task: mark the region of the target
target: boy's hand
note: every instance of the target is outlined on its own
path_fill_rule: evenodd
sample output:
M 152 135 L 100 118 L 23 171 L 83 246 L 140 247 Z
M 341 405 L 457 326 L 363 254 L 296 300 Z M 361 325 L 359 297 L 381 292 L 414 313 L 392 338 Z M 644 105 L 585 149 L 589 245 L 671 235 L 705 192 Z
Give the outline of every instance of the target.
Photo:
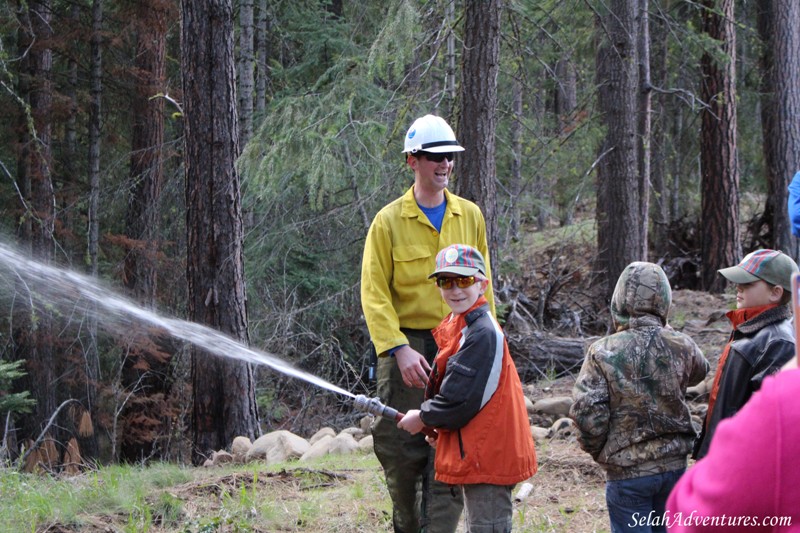
M 438 438 L 433 437 L 429 436 L 426 436 L 426 441 L 429 445 L 435 449 L 436 449 L 438 441 Z
M 431 370 L 430 366 L 424 357 L 410 346 L 406 345 L 396 351 L 394 355 L 405 384 L 409 387 L 416 388 L 424 388 L 428 381 L 428 376 Z
M 419 410 L 409 410 L 403 418 L 397 424 L 398 428 L 405 430 L 412 434 L 416 434 L 420 432 L 424 426 L 424 424 L 421 419 Z

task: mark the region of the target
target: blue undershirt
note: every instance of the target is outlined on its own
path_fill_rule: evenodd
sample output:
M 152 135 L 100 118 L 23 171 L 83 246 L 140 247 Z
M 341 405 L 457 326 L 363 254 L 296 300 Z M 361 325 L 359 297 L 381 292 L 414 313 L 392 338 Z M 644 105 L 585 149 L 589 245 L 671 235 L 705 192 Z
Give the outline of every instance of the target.
M 441 229 L 443 219 L 446 209 L 446 198 L 441 204 L 432 208 L 428 208 L 418 204 L 419 207 L 439 233 Z

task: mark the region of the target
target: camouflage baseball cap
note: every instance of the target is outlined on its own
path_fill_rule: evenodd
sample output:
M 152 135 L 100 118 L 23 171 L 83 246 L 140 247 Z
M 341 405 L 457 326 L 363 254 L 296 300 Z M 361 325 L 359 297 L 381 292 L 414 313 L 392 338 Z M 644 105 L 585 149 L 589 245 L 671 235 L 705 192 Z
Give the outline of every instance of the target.
M 792 258 L 779 251 L 768 249 L 759 249 L 745 256 L 738 265 L 718 270 L 720 274 L 730 281 L 737 284 L 746 284 L 761 280 L 773 285 L 780 286 L 791 292 L 791 275 L 798 272 L 798 266 Z
M 441 273 L 450 273 L 462 276 L 472 276 L 479 272 L 486 275 L 486 270 L 484 258 L 480 252 L 471 246 L 460 244 L 454 244 L 443 249 L 436 255 L 436 270 L 428 277 L 431 278 Z

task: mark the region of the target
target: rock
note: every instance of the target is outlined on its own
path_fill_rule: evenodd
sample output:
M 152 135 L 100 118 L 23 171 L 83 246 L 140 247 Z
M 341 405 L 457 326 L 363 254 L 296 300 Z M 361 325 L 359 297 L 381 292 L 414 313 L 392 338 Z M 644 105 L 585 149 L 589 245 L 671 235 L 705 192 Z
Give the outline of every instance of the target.
M 301 457 L 310 448 L 310 444 L 305 439 L 285 430 L 278 430 L 265 435 L 256 440 L 247 455 L 247 461 L 265 459 L 267 464 L 272 464 Z
M 703 381 L 697 385 L 687 388 L 686 395 L 687 398 L 692 399 L 700 398 L 704 396 L 709 392 L 708 389 L 707 382 Z
M 372 453 L 374 450 L 374 441 L 372 435 L 367 435 L 358 442 L 359 451 L 363 453 Z
M 567 417 L 563 417 L 554 422 L 548 432 L 550 438 L 566 438 L 572 436 L 577 429 L 572 419 Z
M 224 464 L 232 463 L 234 460 L 234 456 L 231 454 L 223 450 L 221 450 L 213 453 L 212 454 L 211 460 L 214 466 L 220 466 Z
M 252 447 L 252 443 L 249 438 L 242 436 L 236 436 L 231 445 L 231 452 L 235 461 L 238 463 L 245 463 L 247 454 Z
M 212 460 L 210 459 L 206 459 L 203 464 L 203 467 L 206 468 L 210 468 L 215 466 Z
M 334 439 L 334 437 L 328 434 L 324 434 L 312 444 L 308 450 L 298 459 L 302 462 L 321 457 L 329 453 L 330 444 Z
M 324 427 L 317 431 L 309 440 L 309 444 L 312 445 L 314 444 L 323 437 L 327 435 L 328 436 L 333 437 L 337 436 L 335 430 L 329 427 Z
M 534 411 L 534 403 L 527 397 L 529 396 L 524 396 L 524 398 L 526 409 L 528 414 L 532 414 Z
M 533 438 L 535 442 L 540 442 L 548 438 L 550 433 L 549 429 L 536 426 L 531 426 L 531 433 Z
M 359 445 L 351 434 L 343 432 L 335 437 L 331 437 L 326 435 L 312 445 L 302 456 L 299 460 L 304 461 L 324 456 L 328 454 L 349 454 L 359 449 Z
M 329 452 L 335 454 L 348 454 L 352 453 L 358 449 L 358 443 L 352 434 L 342 432 L 333 439 Z
M 371 430 L 374 419 L 373 415 L 364 415 L 359 422 L 359 426 L 363 432 L 364 435 L 371 435 Z
M 350 427 L 342 430 L 339 434 L 340 435 L 344 434 L 348 434 L 352 436 L 356 440 L 360 438 L 364 435 L 364 432 L 360 428 Z
M 534 403 L 532 408 L 534 412 L 538 412 L 561 417 L 565 417 L 569 414 L 569 410 L 573 402 L 571 397 L 565 396 L 546 398 L 538 400 Z

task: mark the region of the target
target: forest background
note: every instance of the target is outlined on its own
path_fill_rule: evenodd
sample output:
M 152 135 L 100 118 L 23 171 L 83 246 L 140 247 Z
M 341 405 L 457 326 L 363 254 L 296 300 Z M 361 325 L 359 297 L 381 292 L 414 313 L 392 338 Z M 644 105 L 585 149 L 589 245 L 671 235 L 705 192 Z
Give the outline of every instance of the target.
M 274 354 L 353 393 L 368 393 L 369 336 L 360 310 L 359 279 L 364 236 L 376 211 L 413 183 L 402 156 L 402 137 L 414 118 L 432 112 L 448 119 L 467 151 L 458 158 L 452 189 L 480 204 L 488 222 L 500 314 L 510 333 L 584 337 L 607 332 L 606 302 L 618 274 L 630 260 L 651 260 L 664 265 L 675 288 L 725 290 L 715 269 L 736 263 L 744 251 L 765 245 L 799 255 L 786 218 L 786 186 L 800 166 L 800 4 L 791 0 L 428 1 L 354 2 L 347 0 L 140 0 L 34 0 L 0 5 L 0 219 L 3 241 L 43 262 L 86 273 L 145 307 L 206 324 Z M 3 267 L 0 384 L 4 459 L 16 460 L 40 447 L 51 469 L 72 462 L 162 459 L 195 463 L 239 434 L 253 437 L 278 426 L 302 433 L 354 415 L 345 399 L 261 368 L 208 356 L 196 348 L 140 328 L 110 332 L 86 301 L 63 309 L 36 298 L 40 290 Z M 573 247 L 558 242 L 530 254 L 536 235 L 552 227 L 568 228 Z M 539 363 L 534 371 L 543 376 L 569 370 Z

